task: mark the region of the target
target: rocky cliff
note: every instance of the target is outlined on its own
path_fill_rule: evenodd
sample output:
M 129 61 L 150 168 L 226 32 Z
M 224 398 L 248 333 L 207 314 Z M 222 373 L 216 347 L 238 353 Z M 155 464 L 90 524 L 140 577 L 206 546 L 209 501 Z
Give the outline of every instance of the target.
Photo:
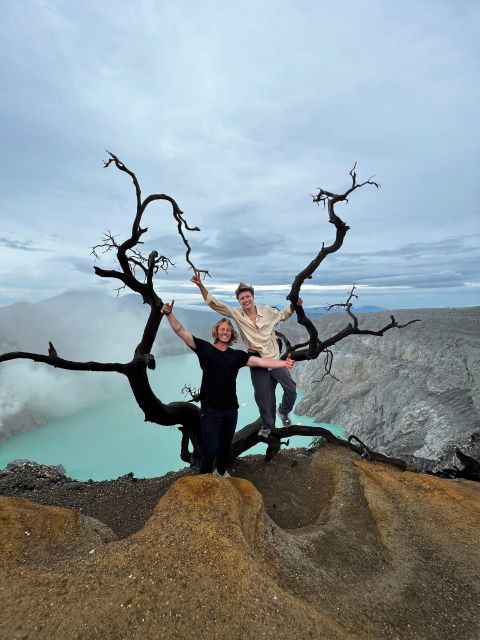
M 443 468 L 454 463 L 454 446 L 459 447 L 474 457 L 480 458 L 480 307 L 460 308 L 400 310 L 392 313 L 400 323 L 417 318 L 421 321 L 402 329 L 389 331 L 382 337 L 351 336 L 335 346 L 332 372 L 341 382 L 328 377 L 320 382 L 323 374 L 323 358 L 297 365 L 296 379 L 306 392 L 298 410 L 325 422 L 341 425 L 346 433 L 358 435 L 371 449 L 431 468 Z M 320 338 L 330 336 L 348 323 L 347 315 L 334 314 L 317 319 Z M 388 323 L 389 312 L 359 315 L 362 328 L 378 329 Z

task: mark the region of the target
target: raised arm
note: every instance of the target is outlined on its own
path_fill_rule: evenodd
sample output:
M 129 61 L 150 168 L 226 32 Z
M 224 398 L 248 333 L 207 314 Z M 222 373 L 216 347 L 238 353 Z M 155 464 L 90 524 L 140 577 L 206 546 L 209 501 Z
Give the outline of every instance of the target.
M 234 317 L 233 309 L 224 303 L 219 301 L 210 294 L 209 293 L 204 284 L 198 271 L 194 271 L 194 275 L 191 280 L 199 289 L 205 302 L 214 310 L 223 315 L 227 317 Z
M 164 304 L 161 311 L 167 318 L 170 325 L 172 329 L 188 346 L 195 350 L 196 350 L 196 346 L 192 334 L 187 331 L 174 315 L 172 312 L 175 300 L 172 300 L 171 304 Z
M 250 356 L 247 362 L 247 367 L 257 367 L 273 369 L 282 368 L 286 368 L 290 371 L 293 367 L 294 363 L 289 354 L 285 360 L 279 360 L 268 358 L 263 358 L 255 356 Z

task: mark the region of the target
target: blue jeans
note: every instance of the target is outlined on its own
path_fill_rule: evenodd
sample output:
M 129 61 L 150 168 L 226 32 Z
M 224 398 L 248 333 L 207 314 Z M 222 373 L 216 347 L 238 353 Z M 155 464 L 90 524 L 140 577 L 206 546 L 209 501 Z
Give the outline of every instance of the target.
M 222 475 L 226 472 L 229 456 L 231 443 L 235 432 L 238 415 L 238 409 L 220 409 L 212 407 L 202 407 L 201 414 L 202 450 L 200 469 L 200 474 L 212 473 L 215 460 L 218 473 Z

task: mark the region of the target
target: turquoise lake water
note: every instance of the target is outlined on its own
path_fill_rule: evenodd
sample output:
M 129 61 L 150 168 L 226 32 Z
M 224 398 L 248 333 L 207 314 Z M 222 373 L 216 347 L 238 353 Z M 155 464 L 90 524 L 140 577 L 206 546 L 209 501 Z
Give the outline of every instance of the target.
M 135 401 L 125 380 L 125 391 L 119 397 L 59 419 L 53 420 L 49 424 L 12 438 L 0 445 L 0 469 L 14 459 L 26 459 L 49 465 L 63 464 L 67 475 L 78 480 L 98 480 L 113 479 L 132 471 L 136 477 L 154 477 L 185 467 L 179 456 L 181 435 L 177 427 L 164 427 L 144 422 L 142 414 Z M 184 399 L 180 392 L 184 384 L 199 387 L 201 372 L 196 356 L 191 354 L 163 358 L 158 361 L 156 370 L 150 377 L 152 386 L 164 403 Z M 238 425 L 239 429 L 258 418 L 258 410 L 254 401 L 249 369 L 245 367 L 239 373 L 237 391 L 240 406 Z M 325 427 L 337 435 L 343 435 L 339 426 L 316 423 L 311 418 L 295 415 L 294 423 L 299 424 Z M 290 447 L 308 447 L 311 438 L 297 436 L 290 438 Z M 265 453 L 266 444 L 258 444 L 246 454 Z

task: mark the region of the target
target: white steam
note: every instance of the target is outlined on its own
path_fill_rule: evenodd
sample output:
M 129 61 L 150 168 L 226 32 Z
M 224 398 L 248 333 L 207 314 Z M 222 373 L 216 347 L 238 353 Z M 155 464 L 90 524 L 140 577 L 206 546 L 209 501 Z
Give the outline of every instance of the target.
M 141 338 L 148 308 L 138 304 L 136 300 L 114 299 L 95 293 L 67 293 L 42 303 L 16 305 L 0 308 L 0 352 L 13 351 L 28 351 L 47 354 L 49 340 L 53 342 L 59 356 L 69 360 L 109 362 L 127 362 L 132 358 L 135 347 Z M 7 437 L 62 416 L 68 415 L 88 406 L 107 401 L 125 389 L 126 379 L 118 373 L 79 372 L 56 369 L 48 365 L 27 360 L 16 360 L 0 364 L 0 436 Z

